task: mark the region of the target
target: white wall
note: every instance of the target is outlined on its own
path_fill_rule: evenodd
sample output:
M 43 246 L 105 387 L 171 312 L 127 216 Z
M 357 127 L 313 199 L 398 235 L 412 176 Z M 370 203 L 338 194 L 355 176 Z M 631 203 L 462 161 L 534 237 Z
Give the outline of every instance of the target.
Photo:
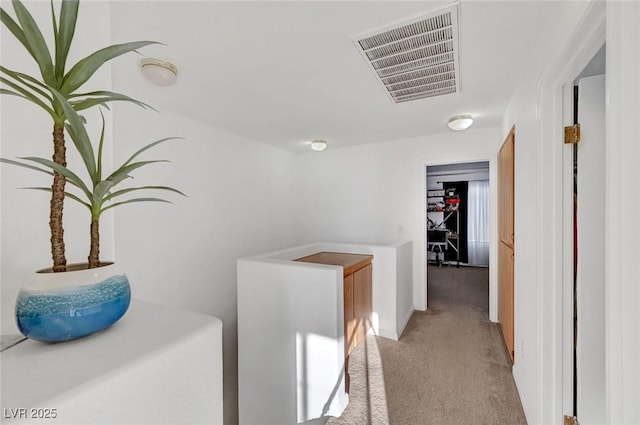
M 426 309 L 426 278 L 425 274 L 426 238 L 426 181 L 425 177 L 426 165 L 432 165 L 473 161 L 490 161 L 493 168 L 502 139 L 498 128 L 471 129 L 465 132 L 449 132 L 427 137 L 364 145 L 333 150 L 329 148 L 321 153 L 312 152 L 300 155 L 297 164 L 300 175 L 301 192 L 298 225 L 302 243 L 325 240 L 383 244 L 398 239 L 413 239 L 413 284 L 414 304 L 417 309 Z M 492 209 L 492 241 L 495 241 L 495 205 Z M 492 197 L 495 201 L 495 179 L 492 175 Z M 496 278 L 493 272 L 490 278 L 494 289 Z M 497 258 L 492 249 L 491 258 Z
M 533 224 L 538 222 L 537 205 L 538 166 L 537 145 L 540 135 L 535 108 L 528 103 L 536 100 L 536 86 L 521 86 L 512 99 L 505 120 L 509 128 L 515 124 L 515 175 L 514 222 L 515 245 L 514 274 L 514 376 L 520 392 L 527 419 L 532 423 L 536 423 L 532 410 L 536 407 L 537 348 L 538 344 L 537 323 L 532 318 L 537 317 L 538 303 L 537 283 L 539 270 L 537 241 L 539 229 Z
M 512 96 L 504 116 L 502 132 L 504 136 L 515 125 L 515 338 L 515 360 L 513 372 L 528 422 L 532 424 L 543 423 L 555 423 L 561 421 L 562 391 L 558 389 L 562 381 L 561 349 L 562 333 L 561 329 L 562 273 L 557 261 L 562 256 L 562 163 L 561 118 L 555 123 L 550 118 L 562 116 L 562 103 L 550 101 L 550 80 L 554 80 L 558 64 L 570 61 L 566 54 L 573 54 L 569 44 L 574 42 L 576 27 L 584 18 L 590 2 L 559 2 L 553 4 L 555 24 L 550 23 L 540 35 L 540 42 L 547 45 L 548 60 L 540 63 L 533 78 L 522 81 Z
M 607 344 L 607 423 L 634 424 L 640 423 L 640 389 L 637 384 L 640 380 L 640 332 L 637 327 L 640 322 L 640 287 L 638 283 L 638 264 L 640 260 L 640 229 L 637 224 L 637 213 L 640 209 L 640 192 L 637 187 L 640 180 L 640 145 L 640 124 L 638 117 L 640 110 L 640 47 L 640 2 L 607 2 L 606 32 L 607 42 L 607 64 L 606 79 L 608 108 L 606 119 L 607 134 L 606 157 L 607 176 L 606 185 L 606 205 L 619 205 L 620 200 L 624 199 L 621 208 L 608 208 L 606 235 L 606 302 L 607 318 L 606 322 Z
M 529 423 L 559 423 L 572 395 L 563 390 L 563 381 L 571 378 L 570 370 L 564 377 L 562 347 L 570 331 L 562 328 L 562 319 L 570 308 L 562 299 L 572 295 L 563 289 L 572 276 L 566 274 L 572 251 L 566 248 L 566 231 L 571 222 L 560 206 L 564 204 L 563 192 L 570 192 L 570 186 L 563 182 L 562 126 L 569 123 L 561 117 L 569 108 L 562 104 L 562 86 L 574 79 L 606 40 L 606 106 L 605 205 L 615 205 L 624 199 L 622 208 L 606 208 L 605 306 L 607 423 L 640 424 L 640 392 L 636 384 L 640 379 L 640 335 L 636 325 L 640 320 L 637 306 L 640 302 L 636 265 L 640 258 L 636 212 L 639 207 L 638 190 L 640 153 L 637 142 L 640 132 L 637 117 L 639 109 L 640 38 L 637 23 L 640 18 L 640 4 L 633 2 L 558 2 L 560 25 L 548 29 L 542 36 L 549 39 L 549 60 L 542 63 L 538 79 L 524 81 L 511 100 L 504 117 L 503 134 L 516 123 L 516 327 L 515 331 L 516 353 L 514 375 Z M 535 274 L 531 274 L 529 261 L 536 261 Z M 528 251 L 527 257 L 523 258 L 522 247 Z M 527 164 L 538 163 L 534 170 Z M 537 299 L 535 309 L 530 304 Z M 533 246 L 537 255 L 531 256 Z
M 233 423 L 237 417 L 236 259 L 249 255 L 295 245 L 293 154 L 267 145 L 238 137 L 178 115 L 143 111 L 132 105 L 116 105 L 114 120 L 115 157 L 117 164 L 124 160 L 140 146 L 164 137 L 181 135 L 186 140 L 172 141 L 146 152 L 143 159 L 171 159 L 171 164 L 156 164 L 135 174 L 135 184 L 171 185 L 187 193 L 187 198 L 163 193 L 158 194 L 172 200 L 173 204 L 144 203 L 128 205 L 116 209 L 116 259 L 131 281 L 133 297 L 217 316 L 223 321 L 225 423 Z
M 0 168 L 0 251 L 1 321 L 3 334 L 18 333 L 14 318 L 14 303 L 21 285 L 31 279 L 31 275 L 34 271 L 51 266 L 49 219 L 49 193 L 16 189 L 21 187 L 40 186 L 50 187 L 51 179 L 46 175 L 2 164 Z M 2 95 L 0 121 L 0 157 L 11 159 L 21 156 L 36 156 L 50 158 L 53 151 L 52 135 L 53 123 L 49 115 L 32 104 L 13 96 Z M 107 3 L 101 2 L 82 3 L 74 40 L 68 60 L 67 70 L 82 57 L 110 44 L 109 8 Z M 64 211 L 65 239 L 68 263 L 86 262 L 89 250 L 89 230 L 90 216 L 87 209 L 71 200 L 67 200 Z M 33 60 L 8 30 L 2 25 L 1 63 L 8 68 L 39 77 L 39 71 Z M 29 2 L 27 6 L 40 26 L 46 39 L 53 39 L 49 2 Z M 101 221 L 101 246 L 102 258 L 110 260 L 113 256 L 113 215 L 105 214 Z M 83 89 L 92 90 L 107 90 L 111 89 L 110 66 L 106 64 Z M 72 141 L 67 137 L 67 149 L 68 165 L 82 177 L 86 176 L 82 163 L 74 152 Z M 89 134 L 97 140 L 99 128 L 99 115 L 95 110 L 82 113 L 90 122 Z M 105 163 L 110 163 L 112 145 L 109 133 L 105 142 Z M 2 4 L 14 17 L 11 5 L 7 2 Z

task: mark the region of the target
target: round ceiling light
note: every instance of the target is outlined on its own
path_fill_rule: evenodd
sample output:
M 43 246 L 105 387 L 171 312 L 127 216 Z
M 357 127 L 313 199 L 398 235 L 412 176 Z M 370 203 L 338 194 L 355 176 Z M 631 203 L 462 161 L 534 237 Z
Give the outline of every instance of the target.
M 473 119 L 471 115 L 464 114 L 454 116 L 449 119 L 448 126 L 451 130 L 458 131 L 466 130 L 468 128 L 473 124 Z
M 322 140 L 313 140 L 311 143 L 311 148 L 315 151 L 322 151 L 326 149 L 328 145 L 326 141 Z
M 141 71 L 145 78 L 155 84 L 161 86 L 168 86 L 174 84 L 177 79 L 177 67 L 169 62 L 154 58 L 145 58 L 141 60 Z

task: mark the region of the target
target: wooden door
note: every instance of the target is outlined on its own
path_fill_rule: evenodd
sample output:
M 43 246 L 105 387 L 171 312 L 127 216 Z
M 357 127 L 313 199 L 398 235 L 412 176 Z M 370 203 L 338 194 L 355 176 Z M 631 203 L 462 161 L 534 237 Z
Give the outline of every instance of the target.
M 355 346 L 354 338 L 356 329 L 356 321 L 354 309 L 354 274 L 344 277 L 344 324 L 345 346 L 345 358 L 349 355 Z
M 513 250 L 501 242 L 500 245 L 498 255 L 499 268 L 498 272 L 499 286 L 499 312 L 498 317 L 507 350 L 513 363 L 514 359 L 514 314 L 513 301 L 514 297 L 513 274 L 513 258 L 514 260 Z
M 372 309 L 372 266 L 368 265 L 360 269 L 353 274 L 354 308 L 354 314 L 357 323 L 355 332 L 354 347 L 358 345 L 364 338 L 370 326 Z
M 499 178 L 498 185 L 498 189 L 499 193 L 498 202 L 499 235 L 500 241 L 509 247 L 513 249 L 514 239 L 514 129 L 512 129 L 506 139 L 499 152 L 498 174 Z
M 505 343 L 512 362 L 514 361 L 514 261 L 515 254 L 514 249 L 514 149 L 515 136 L 513 127 L 499 152 L 498 159 L 498 219 L 499 225 L 498 268 L 498 319 L 500 323 Z

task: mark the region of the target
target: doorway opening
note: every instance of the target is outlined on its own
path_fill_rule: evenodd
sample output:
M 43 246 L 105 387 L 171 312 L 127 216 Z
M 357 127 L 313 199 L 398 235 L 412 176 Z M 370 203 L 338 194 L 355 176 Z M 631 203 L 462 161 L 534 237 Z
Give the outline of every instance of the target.
M 426 166 L 426 236 L 427 248 L 426 252 L 427 274 L 427 293 L 434 279 L 456 279 L 456 269 L 471 267 L 486 269 L 480 273 L 482 285 L 486 285 L 486 309 L 489 309 L 489 276 L 488 272 L 490 253 L 490 166 L 488 161 L 471 162 Z
M 586 424 L 606 422 L 605 365 L 605 245 L 606 209 L 602 198 L 605 192 L 605 169 L 602 159 L 605 155 L 605 46 L 602 46 L 592 59 L 573 81 L 565 86 L 566 102 L 573 107 L 566 113 L 565 120 L 580 125 L 581 141 L 565 147 L 563 160 L 565 175 L 569 176 L 565 182 L 565 226 L 572 231 L 565 233 L 565 243 L 572 247 L 572 261 L 566 265 L 565 276 L 572 276 L 564 282 L 564 293 L 567 294 L 563 319 L 567 337 L 564 342 L 564 371 L 565 415 Z

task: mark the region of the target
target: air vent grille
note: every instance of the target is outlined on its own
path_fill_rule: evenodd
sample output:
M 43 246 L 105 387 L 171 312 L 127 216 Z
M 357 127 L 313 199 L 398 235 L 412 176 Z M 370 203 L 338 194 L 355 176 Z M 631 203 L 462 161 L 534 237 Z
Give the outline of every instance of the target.
M 422 17 L 353 39 L 370 67 L 384 86 L 390 98 L 396 103 L 459 92 L 459 85 L 457 4 L 435 13 Z
M 407 89 L 412 87 L 428 85 L 429 84 L 448 81 L 449 82 L 455 83 L 455 73 L 446 73 L 432 76 L 408 81 L 387 86 L 389 91 L 392 93 L 398 90 Z

